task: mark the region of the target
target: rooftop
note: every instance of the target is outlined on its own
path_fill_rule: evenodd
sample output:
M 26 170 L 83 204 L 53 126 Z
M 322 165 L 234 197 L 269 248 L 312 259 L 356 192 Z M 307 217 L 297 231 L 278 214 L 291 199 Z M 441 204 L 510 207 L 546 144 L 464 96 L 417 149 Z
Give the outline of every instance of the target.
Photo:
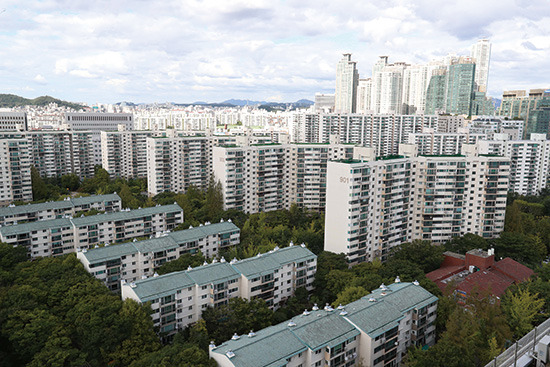
M 135 219 L 146 216 L 163 213 L 173 212 L 177 211 L 181 212 L 183 210 L 176 204 L 168 204 L 170 205 L 157 206 L 132 210 L 125 210 L 118 212 L 114 212 L 83 217 L 72 218 L 74 225 L 78 227 L 97 224 L 103 222 L 119 221 Z
M 241 336 L 237 340 L 232 339 L 212 349 L 211 353 L 224 354 L 230 351 L 235 355 L 231 358 L 232 365 L 240 367 L 271 366 L 283 366 L 287 364 L 286 358 L 304 351 L 308 348 L 314 351 L 326 347 L 333 347 L 360 334 L 361 330 L 370 336 L 374 337 L 396 326 L 399 320 L 403 317 L 403 313 L 413 308 L 421 308 L 437 301 L 436 297 L 418 285 L 411 283 L 395 283 L 387 286 L 387 290 L 378 289 L 357 301 L 350 303 L 343 308 L 347 313 L 337 309 L 321 310 L 314 310 L 304 313 L 284 322 L 258 331 L 252 336 Z M 370 299 L 377 299 L 373 303 Z
M 136 281 L 133 290 L 142 302 L 146 302 L 159 297 L 157 289 L 161 289 L 165 292 L 178 290 L 187 287 L 178 283 L 177 273 L 187 274 L 184 278 L 192 280 L 194 284 L 203 285 L 220 283 L 232 279 L 236 279 L 242 274 L 248 278 L 263 274 L 269 274 L 283 265 L 292 262 L 300 262 L 307 258 L 313 259 L 317 257 L 306 248 L 299 246 L 293 246 L 275 250 L 272 252 L 263 255 L 238 261 L 226 262 L 215 262 L 192 269 L 171 273 L 156 277 Z M 147 287 L 141 287 L 144 282 Z M 91 250 L 85 254 L 90 254 Z M 154 287 L 155 283 L 159 287 Z M 277 254 L 281 251 L 281 255 Z M 167 285 L 163 283 L 170 283 Z
M 76 198 L 72 198 L 68 200 L 54 201 L 49 202 L 5 207 L 0 208 L 0 217 L 5 217 L 50 210 L 69 208 L 82 205 L 102 202 L 111 201 L 121 201 L 120 197 L 116 194 L 107 194 L 103 195 L 85 196 Z

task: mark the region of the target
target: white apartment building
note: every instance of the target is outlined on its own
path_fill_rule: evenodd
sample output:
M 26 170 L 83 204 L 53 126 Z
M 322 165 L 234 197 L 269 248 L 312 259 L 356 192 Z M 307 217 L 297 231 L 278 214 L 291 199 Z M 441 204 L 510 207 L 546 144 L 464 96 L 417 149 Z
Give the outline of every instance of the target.
M 147 173 L 148 189 L 149 195 L 153 196 L 165 191 L 180 192 L 185 192 L 189 186 L 193 185 L 198 188 L 205 189 L 208 185 L 212 169 L 212 138 L 201 136 L 186 137 L 146 138 Z
M 221 250 L 226 250 L 239 244 L 240 240 L 240 230 L 230 221 L 212 224 L 208 223 L 195 228 L 190 228 L 186 230 L 164 233 L 159 237 L 141 241 L 128 242 L 112 246 L 106 246 L 77 252 L 77 257 L 83 264 L 86 270 L 104 283 L 112 290 L 119 290 L 121 280 L 131 282 L 154 275 L 155 269 L 167 262 L 175 260 L 186 253 L 194 254 L 200 252 L 207 258 L 215 258 Z
M 147 146 L 146 142 L 147 138 L 160 135 L 160 132 L 144 131 L 101 131 L 101 138 L 102 167 L 107 170 L 112 178 L 120 177 L 127 178 L 143 178 L 147 177 Z
M 76 252 L 80 249 L 88 249 L 101 243 L 107 244 L 121 242 L 140 237 L 149 236 L 172 229 L 183 222 L 183 211 L 177 204 L 133 210 L 122 210 L 122 211 L 76 218 L 68 217 L 0 227 L 0 241 L 9 244 L 26 247 L 30 258 L 53 256 Z
M 482 92 L 487 92 L 489 69 L 491 50 L 491 42 L 487 39 L 480 39 L 476 44 L 472 45 L 471 50 L 471 57 L 474 58 L 476 64 L 475 75 L 474 80 L 477 86 L 477 91 Z
M 362 160 L 330 161 L 327 166 L 327 196 L 325 216 L 325 250 L 337 253 L 345 253 L 350 264 L 379 259 L 384 261 L 392 247 L 416 239 L 430 240 L 435 243 L 441 243 L 455 236 L 472 233 L 488 238 L 496 237 L 503 230 L 509 170 L 509 158 L 478 155 L 475 147 L 463 144 L 463 155 L 443 156 L 424 156 L 416 155 L 414 146 L 406 145 L 401 148 L 404 155 L 376 159 L 373 154 L 363 156 Z
M 74 131 L 90 131 L 92 135 L 93 155 L 94 159 L 93 164 L 102 165 L 101 139 L 101 131 L 116 131 L 121 129 L 126 130 L 134 130 L 134 121 L 133 114 L 119 113 L 80 112 L 78 113 L 64 113 L 64 125 L 67 130 Z M 119 125 L 123 125 L 122 129 Z
M 292 246 L 284 248 L 276 248 L 270 252 L 242 260 L 234 259 L 229 263 L 222 257 L 220 261 L 215 260 L 211 263 L 192 269 L 155 276 L 129 283 L 122 281 L 122 299 L 131 298 L 141 303 L 150 302 L 153 310 L 152 318 L 155 326 L 159 327 L 161 333 L 172 334 L 199 320 L 202 312 L 208 307 L 214 307 L 225 304 L 232 298 L 239 297 L 247 299 L 258 298 L 264 299 L 270 307 L 276 308 L 289 297 L 293 296 L 296 289 L 302 286 L 311 291 L 316 271 L 317 257 L 304 246 Z
M 82 179 L 93 176 L 94 170 L 92 136 L 91 132 L 76 132 L 60 130 L 52 130 L 36 131 L 11 132 L 4 132 L 0 131 L 0 140 L 10 138 L 17 138 L 26 140 L 28 152 L 31 164 L 35 166 L 42 177 L 59 177 L 63 175 L 74 173 Z
M 7 207 L 0 208 L 0 226 L 14 225 L 23 222 L 32 222 L 46 220 L 57 219 L 69 216 L 74 216 L 79 212 L 93 210 L 105 212 L 113 212 L 121 210 L 121 198 L 116 194 L 111 194 L 86 196 L 75 198 L 68 198 L 64 200 L 33 204 L 15 206 L 11 204 Z
M 437 132 L 444 133 L 457 133 L 463 130 L 466 126 L 466 121 L 464 117 L 459 115 L 438 115 Z M 482 132 L 472 131 L 473 132 L 481 133 Z
M 28 123 L 27 116 L 25 112 L 0 112 L 0 131 L 24 131 L 28 130 Z
M 366 114 L 341 114 L 301 113 L 294 115 L 293 125 L 290 129 L 291 141 L 303 143 L 329 143 L 331 134 L 339 137 L 341 143 L 350 144 L 374 148 L 377 155 L 387 155 L 398 154 L 399 143 L 408 143 L 409 133 L 421 133 L 429 129 L 438 129 L 438 115 L 398 115 Z
M 523 139 L 525 120 L 514 120 L 491 116 L 479 116 L 466 126 L 471 133 L 481 133 L 486 134 L 488 140 L 493 140 L 495 134 L 507 134 L 510 140 L 519 140 Z
M 321 309 L 315 305 L 311 311 L 305 310 L 302 314 L 282 323 L 244 335 L 234 335 L 231 339 L 218 346 L 210 344 L 210 357 L 214 359 L 220 367 L 276 366 L 296 367 L 301 366 L 347 366 L 401 366 L 408 347 L 430 345 L 435 344 L 435 322 L 437 315 L 437 298 L 416 283 L 400 283 L 398 278 L 395 283 L 388 286 L 382 285 L 370 294 L 356 301 L 334 309 L 328 305 Z
M 357 88 L 359 76 L 356 66 L 356 62 L 351 61 L 351 54 L 345 53 L 337 65 L 336 76 L 335 101 L 335 112 L 340 113 L 355 113 L 356 111 Z
M 510 177 L 508 190 L 523 195 L 536 195 L 543 189 L 547 187 L 550 176 L 550 143 L 545 134 L 530 134 L 530 140 L 511 140 L 508 134 L 494 134 L 494 140 L 483 140 L 478 143 L 480 153 L 491 154 L 508 157 L 510 160 Z
M 418 155 L 455 155 L 461 153 L 463 144 L 475 144 L 479 141 L 488 137 L 484 134 L 469 133 L 466 129 L 464 133 L 437 133 L 432 130 L 427 129 L 422 133 L 416 133 L 410 134 L 408 143 L 416 146 Z
M 354 147 L 350 145 L 336 144 L 254 144 L 246 146 L 222 146 L 213 148 L 213 172 L 215 179 L 221 183 L 224 196 L 224 206 L 226 210 L 233 208 L 250 213 L 270 211 L 290 208 L 291 203 L 295 203 L 302 207 L 315 210 L 323 210 L 325 201 L 326 181 L 326 170 L 327 162 L 331 159 L 344 159 L 353 157 Z
M 29 148 L 27 139 L 13 138 L 0 139 L 0 206 L 8 205 L 16 201 L 32 201 L 31 162 L 29 154 Z
M 356 112 L 362 114 L 366 113 L 371 112 L 372 87 L 372 81 L 371 77 L 366 79 L 359 79 L 357 93 Z M 316 109 L 315 112 L 321 112 L 328 113 L 332 111 L 324 111 Z

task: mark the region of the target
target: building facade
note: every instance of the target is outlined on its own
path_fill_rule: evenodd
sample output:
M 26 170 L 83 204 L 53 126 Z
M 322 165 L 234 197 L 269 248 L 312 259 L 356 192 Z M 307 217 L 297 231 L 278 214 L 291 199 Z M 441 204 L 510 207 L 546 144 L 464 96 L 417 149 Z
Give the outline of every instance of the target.
M 356 111 L 357 88 L 359 79 L 359 75 L 356 66 L 356 62 L 351 61 L 351 54 L 344 54 L 342 59 L 337 63 L 336 78 L 335 101 L 335 112 L 340 113 L 355 113 Z
M 232 339 L 218 346 L 210 344 L 210 356 L 222 367 L 271 366 L 348 366 L 400 366 L 409 347 L 435 344 L 435 322 L 437 315 L 437 298 L 416 283 L 403 283 L 398 282 L 387 286 L 383 285 L 368 295 L 354 302 L 334 309 L 328 305 L 321 309 L 315 305 L 311 311 L 307 310 L 302 314 L 282 323 L 245 335 L 234 335 Z
M 413 145 L 402 146 L 402 155 L 382 158 L 372 155 L 353 160 L 329 162 L 327 170 L 327 196 L 325 220 L 325 250 L 337 253 L 346 253 L 350 265 L 375 259 L 386 260 L 392 247 L 416 239 L 430 240 L 435 243 L 441 243 L 455 236 L 472 233 L 488 238 L 496 237 L 503 230 L 509 170 L 509 159 L 505 157 L 484 156 L 476 153 L 475 146 L 463 144 L 463 155 L 439 156 L 418 156 Z
M 154 275 L 155 269 L 167 262 L 175 260 L 186 254 L 195 254 L 200 252 L 207 258 L 215 258 L 221 250 L 226 250 L 239 244 L 240 236 L 240 230 L 230 221 L 212 224 L 207 223 L 203 226 L 163 234 L 159 237 L 146 240 L 123 243 L 115 246 L 105 246 L 88 250 L 84 249 L 77 253 L 77 257 L 83 264 L 86 270 L 104 283 L 112 290 L 119 290 L 121 281 L 131 282 Z
M 125 210 L 103 214 L 76 218 L 68 217 L 0 227 L 0 241 L 10 244 L 27 248 L 29 258 L 53 256 L 76 252 L 80 249 L 88 249 L 100 244 L 106 244 L 123 242 L 135 238 L 149 236 L 172 229 L 183 222 L 183 211 L 177 204 L 133 210 Z
M 313 283 L 317 266 L 317 257 L 303 246 L 292 246 L 284 248 L 277 248 L 267 253 L 251 258 L 227 262 L 223 259 L 195 268 L 139 280 L 130 283 L 122 282 L 122 299 L 131 298 L 141 303 L 150 302 L 153 310 L 152 318 L 155 326 L 159 327 L 161 333 L 172 334 L 199 320 L 203 311 L 208 307 L 214 307 L 225 304 L 232 298 L 239 297 L 247 299 L 258 298 L 264 299 L 271 308 L 278 308 L 280 304 L 293 295 L 297 288 L 304 287 L 309 290 L 313 289 Z
M 25 112 L 0 112 L 0 131 L 28 131 L 28 123 L 27 116 Z
M 31 163 L 29 151 L 29 144 L 26 139 L 14 138 L 7 138 L 5 139 L 0 139 L 0 206 L 4 205 L 8 205 L 16 201 L 32 201 L 33 197 L 32 191 L 31 172 Z
M 119 196 L 116 194 L 97 195 L 74 198 L 69 198 L 59 201 L 52 201 L 44 203 L 31 204 L 18 206 L 10 205 L 7 207 L 0 208 L 0 226 L 6 226 L 26 222 L 31 222 L 55 219 L 71 216 L 76 216 L 77 213 L 92 210 L 96 210 L 102 212 L 113 212 L 121 210 L 121 200 Z

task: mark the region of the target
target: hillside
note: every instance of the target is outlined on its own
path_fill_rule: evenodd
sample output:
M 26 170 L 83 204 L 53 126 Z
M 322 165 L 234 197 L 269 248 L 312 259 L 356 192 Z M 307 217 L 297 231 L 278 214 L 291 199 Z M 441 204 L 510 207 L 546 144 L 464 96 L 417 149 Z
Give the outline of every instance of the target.
M 59 106 L 62 106 L 79 110 L 85 106 L 78 104 L 60 100 L 49 96 L 41 96 L 34 99 L 29 99 L 15 95 L 11 94 L 0 94 L 0 108 L 10 108 L 28 105 L 45 106 L 51 103 L 55 103 Z

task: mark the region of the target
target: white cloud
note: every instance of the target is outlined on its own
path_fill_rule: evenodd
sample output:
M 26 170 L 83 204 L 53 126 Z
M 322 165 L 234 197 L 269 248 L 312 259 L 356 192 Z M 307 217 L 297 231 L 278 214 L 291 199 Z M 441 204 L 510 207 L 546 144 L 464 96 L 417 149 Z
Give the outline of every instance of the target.
M 536 87 L 542 82 L 550 83 L 544 76 L 550 74 L 550 36 L 549 32 L 550 10 L 546 0 L 464 0 L 460 2 L 443 2 L 432 0 L 371 2 L 314 0 L 259 1 L 249 0 L 167 0 L 163 3 L 142 1 L 29 0 L 23 9 L 16 0 L 5 0 L 6 12 L 0 16 L 0 78 L 8 89 L 15 90 L 29 84 L 43 94 L 55 89 L 63 99 L 112 102 L 133 99 L 141 101 L 167 100 L 185 102 L 198 100 L 219 101 L 231 98 L 259 99 L 263 96 L 279 97 L 286 101 L 313 97 L 315 92 L 331 92 L 334 88 L 335 65 L 343 52 L 352 52 L 362 76 L 367 76 L 378 55 L 387 54 L 393 61 L 424 62 L 451 52 L 466 53 L 478 37 L 490 37 L 494 45 L 489 84 L 491 94 L 499 96 L 502 90 L 519 86 Z

